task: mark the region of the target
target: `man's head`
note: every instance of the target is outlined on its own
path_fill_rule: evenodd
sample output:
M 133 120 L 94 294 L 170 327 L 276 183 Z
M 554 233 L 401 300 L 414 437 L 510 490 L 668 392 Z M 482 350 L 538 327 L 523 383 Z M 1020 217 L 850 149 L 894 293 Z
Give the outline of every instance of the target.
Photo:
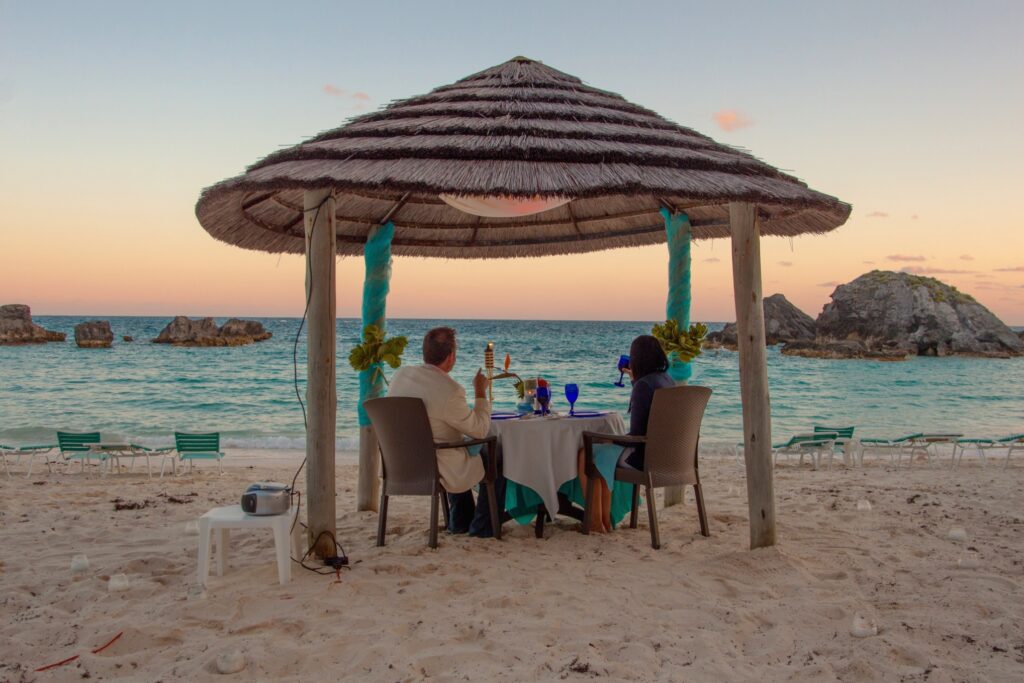
M 446 372 L 450 372 L 455 365 L 457 344 L 455 330 L 449 327 L 439 327 L 429 330 L 425 335 L 423 345 L 423 360 L 427 364 L 436 366 Z

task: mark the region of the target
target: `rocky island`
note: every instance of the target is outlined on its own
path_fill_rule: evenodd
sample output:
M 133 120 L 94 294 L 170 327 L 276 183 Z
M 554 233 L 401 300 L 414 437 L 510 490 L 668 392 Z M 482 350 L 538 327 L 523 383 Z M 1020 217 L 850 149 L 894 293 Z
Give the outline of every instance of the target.
M 783 294 L 775 294 L 763 299 L 766 339 L 768 346 L 795 341 L 807 341 L 815 339 L 815 320 L 786 299 Z M 737 343 L 736 323 L 729 323 L 721 331 L 709 333 L 705 346 L 709 348 L 725 347 L 735 351 Z
M 78 347 L 83 348 L 110 348 L 114 338 L 109 321 L 101 320 L 94 320 L 77 324 L 74 329 L 75 340 Z
M 849 283 L 838 286 L 817 320 L 813 320 L 778 294 L 764 299 L 766 338 L 768 345 L 783 343 L 782 353 L 786 355 L 817 358 L 840 359 L 860 358 L 882 360 L 902 360 L 915 355 L 936 356 L 959 355 L 1005 358 L 1024 354 L 1024 335 L 1013 332 L 990 311 L 970 296 L 936 279 L 899 272 L 877 270 L 862 275 Z M 736 347 L 735 324 L 729 324 L 720 332 L 709 334 L 707 346 Z
M 30 306 L 22 304 L 8 304 L 0 306 L 0 345 L 10 345 L 52 342 L 63 342 L 67 338 L 64 333 L 50 331 L 32 322 Z
M 271 338 L 272 334 L 266 331 L 261 322 L 231 318 L 219 328 L 212 317 L 192 320 L 184 316 L 176 316 L 151 342 L 156 343 L 164 343 L 179 346 L 206 347 L 239 346 L 261 341 Z

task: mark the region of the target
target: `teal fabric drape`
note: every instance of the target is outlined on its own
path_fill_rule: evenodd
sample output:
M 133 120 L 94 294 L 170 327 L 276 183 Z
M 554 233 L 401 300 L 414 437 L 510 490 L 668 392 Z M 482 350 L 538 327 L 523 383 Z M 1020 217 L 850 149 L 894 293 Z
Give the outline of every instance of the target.
M 384 330 L 386 322 L 386 302 L 390 287 L 391 267 L 391 244 L 394 234 L 394 225 L 391 221 L 372 229 L 368 235 L 364 253 L 365 274 L 362 307 L 362 326 L 360 332 L 368 325 L 376 325 Z M 378 365 L 360 373 L 359 384 L 358 418 L 360 426 L 369 426 L 370 422 L 362 404 L 368 399 L 383 396 L 385 392 L 382 370 Z
M 666 320 L 676 320 L 682 329 L 689 329 L 690 321 L 691 291 L 691 241 L 692 235 L 691 226 L 687 213 L 672 213 L 663 207 L 661 214 L 664 219 L 669 253 L 669 262 L 668 293 L 666 305 Z M 688 381 L 692 375 L 691 363 L 681 361 L 673 354 L 670 360 L 669 373 L 676 382 L 682 383 Z

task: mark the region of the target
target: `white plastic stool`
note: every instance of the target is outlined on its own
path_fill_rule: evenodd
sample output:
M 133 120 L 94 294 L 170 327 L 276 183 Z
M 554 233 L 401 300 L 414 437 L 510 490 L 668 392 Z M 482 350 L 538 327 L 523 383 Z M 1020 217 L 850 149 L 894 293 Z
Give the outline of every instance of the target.
M 281 585 L 287 584 L 291 577 L 291 563 L 290 552 L 294 552 L 297 557 L 301 555 L 298 534 L 289 539 L 291 528 L 298 513 L 297 507 L 293 507 L 286 513 L 277 515 L 257 516 L 246 514 L 239 505 L 215 508 L 202 515 L 199 520 L 198 579 L 199 584 L 205 586 L 209 573 L 211 539 L 212 531 L 217 530 L 217 575 L 222 576 L 226 565 L 230 529 L 253 528 L 269 528 L 273 530 L 279 581 Z

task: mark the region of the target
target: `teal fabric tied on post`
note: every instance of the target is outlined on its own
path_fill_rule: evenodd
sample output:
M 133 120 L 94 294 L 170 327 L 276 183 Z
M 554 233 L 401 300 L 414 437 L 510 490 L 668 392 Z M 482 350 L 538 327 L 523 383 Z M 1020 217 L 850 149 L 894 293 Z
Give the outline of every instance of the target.
M 395 230 L 393 223 L 390 221 L 369 231 L 364 251 L 365 275 L 363 290 L 361 340 L 363 331 L 367 325 L 375 325 L 384 329 L 386 321 L 386 302 L 390 287 L 391 267 L 391 245 Z M 360 373 L 359 384 L 358 419 L 360 426 L 370 426 L 370 421 L 363 407 L 364 401 L 385 395 L 385 388 L 382 365 L 378 364 Z
M 666 307 L 666 320 L 677 320 L 680 329 L 688 329 L 690 325 L 691 285 L 691 245 L 692 231 L 688 215 L 684 213 L 672 213 L 663 207 L 660 212 L 664 219 L 669 253 L 669 286 Z M 692 377 L 691 363 L 681 361 L 673 354 L 670 358 L 669 374 L 678 383 L 685 383 Z

